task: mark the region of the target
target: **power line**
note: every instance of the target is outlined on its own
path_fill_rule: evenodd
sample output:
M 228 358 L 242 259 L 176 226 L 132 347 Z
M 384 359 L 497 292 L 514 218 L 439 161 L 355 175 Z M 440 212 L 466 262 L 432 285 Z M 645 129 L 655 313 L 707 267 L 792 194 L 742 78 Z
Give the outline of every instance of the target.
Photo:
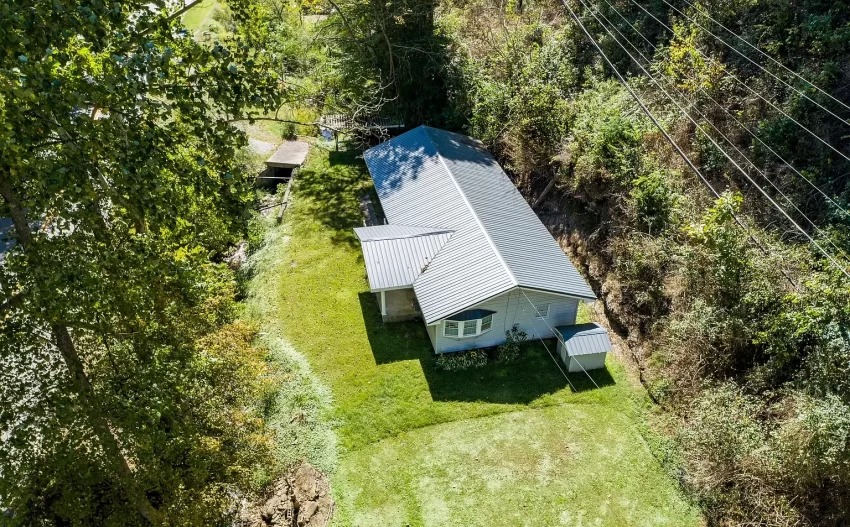
M 583 24 L 578 16 L 568 4 L 566 0 L 560 0 L 570 15 L 602 57 L 622 84 L 642 110 L 663 135 L 665 139 L 676 151 L 683 160 L 718 200 L 722 197 L 669 134 L 643 102 L 605 53 Z M 735 212 L 731 205 L 727 205 L 730 213 L 737 225 L 747 234 L 750 239 L 764 254 L 769 255 L 769 251 L 765 248 L 747 228 Z M 800 289 L 790 276 L 783 269 L 781 272 L 795 289 Z
M 555 336 L 556 338 L 561 344 L 566 353 L 566 344 L 561 334 L 553 328 L 548 323 L 534 304 L 527 295 L 523 289 L 519 286 L 519 290 L 530 304 L 536 315 L 535 319 L 539 319 L 544 322 L 544 323 Z M 596 388 L 601 388 L 584 368 L 577 359 L 576 362 L 585 374 L 591 381 Z M 549 350 L 542 338 L 541 340 L 542 341 L 548 352 Z M 563 371 L 558 363 L 559 370 L 560 368 L 563 374 Z M 552 359 L 555 359 L 554 355 Z M 549 352 L 551 357 L 551 352 Z
M 750 165 L 811 225 L 817 232 L 824 236 L 828 243 L 846 259 L 847 255 L 830 238 L 826 236 L 816 223 L 809 218 L 768 176 L 765 172 L 752 161 L 692 102 L 693 109 L 704 120 Z M 660 85 L 653 77 L 622 45 L 619 41 L 599 19 L 591 6 L 586 5 L 583 0 L 579 0 L 582 6 L 589 10 L 594 18 L 630 57 L 662 92 L 675 103 L 686 116 L 695 124 L 697 123 L 687 115 L 687 111 L 680 106 Z M 648 63 L 652 62 L 602 13 L 597 11 L 600 16 Z M 754 185 L 793 223 L 800 229 L 787 213 L 764 192 L 748 175 L 744 173 L 748 180 Z M 714 144 L 731 162 L 736 162 L 715 143 Z M 811 237 L 806 236 L 810 241 L 820 248 Z M 831 254 L 825 254 L 828 258 L 832 258 Z M 707 132 L 701 131 L 708 137 Z
M 821 109 L 829 114 L 846 126 L 850 125 L 845 119 L 836 114 L 813 99 L 803 92 L 794 87 L 744 54 L 736 48 L 714 33 L 700 24 L 691 17 L 673 5 L 667 0 L 661 0 L 667 5 L 683 16 L 695 25 L 713 37 L 740 56 L 787 87 L 816 105 Z
M 544 339 L 540 339 L 540 341 L 543 345 L 549 355 L 555 363 L 557 367 L 567 381 L 573 391 L 577 393 L 577 390 L 570 380 L 568 374 L 562 369 L 560 364 L 555 356 L 548 347 Z M 519 290 L 522 292 L 522 289 Z
M 701 7 L 694 4 L 688 0 L 684 0 L 687 4 L 702 15 L 707 18 L 751 48 L 798 79 L 802 81 L 822 94 L 826 96 L 846 109 L 850 111 L 850 107 L 846 104 L 811 82 L 801 75 L 786 66 L 759 48 L 712 17 L 707 12 L 702 10 Z
M 757 182 L 741 167 L 739 163 L 722 148 L 711 135 L 707 133 L 704 129 L 676 99 L 670 95 L 667 91 L 626 48 L 600 20 L 592 10 L 591 14 L 620 47 L 651 81 L 686 117 L 713 145 L 716 149 L 722 153 L 751 184 L 755 186 L 776 209 L 801 233 L 839 270 L 850 279 L 850 273 L 845 268 L 793 219 Z M 584 6 L 583 1 L 578 1 Z
M 751 93 L 759 98 L 809 134 L 830 149 L 849 162 L 850 158 L 831 144 L 809 129 L 791 116 L 771 101 L 764 97 L 732 73 L 727 72 L 728 75 L 740 85 Z M 675 35 L 675 30 L 667 24 L 659 19 L 635 0 L 629 0 L 652 18 L 659 24 Z M 705 57 L 717 64 L 724 65 L 709 57 Z
M 829 195 L 782 157 L 779 153 L 766 143 L 755 133 L 739 119 L 720 103 L 700 88 L 700 92 L 727 115 L 733 119 L 737 124 L 771 153 L 782 163 L 793 171 L 796 175 L 802 179 L 817 192 L 823 196 L 828 202 L 840 211 L 846 216 L 850 217 L 850 213 L 834 200 Z M 628 25 L 633 31 L 653 48 L 657 53 L 658 47 L 645 36 L 617 9 L 607 0 L 603 0 L 613 12 Z M 610 20 L 609 24 L 625 39 L 630 42 L 616 27 Z M 647 62 L 651 61 L 632 45 L 633 49 L 636 49 Z M 601 16 L 608 20 L 606 16 L 600 12 Z M 734 77 L 732 73 L 727 72 L 730 76 Z

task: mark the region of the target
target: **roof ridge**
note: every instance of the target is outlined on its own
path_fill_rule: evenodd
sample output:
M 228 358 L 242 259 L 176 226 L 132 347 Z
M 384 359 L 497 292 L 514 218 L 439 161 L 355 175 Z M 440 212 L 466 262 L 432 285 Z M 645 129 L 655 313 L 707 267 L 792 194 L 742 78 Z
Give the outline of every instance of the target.
M 442 230 L 424 233 L 419 233 L 413 234 L 371 239 L 361 240 L 365 243 L 383 241 L 387 241 L 403 239 L 409 239 L 421 237 L 441 235 L 444 234 L 454 234 L 455 231 L 450 229 Z
M 520 286 L 512 270 L 508 265 L 492 239 L 488 231 L 484 226 L 475 209 L 470 202 L 466 194 L 460 186 L 452 171 L 449 168 L 440 150 L 430 134 L 431 127 L 422 125 L 426 135 L 432 146 L 441 164 L 446 171 L 449 177 L 455 186 L 474 219 L 505 270 L 509 276 L 514 287 Z M 469 139 L 473 138 L 463 135 Z

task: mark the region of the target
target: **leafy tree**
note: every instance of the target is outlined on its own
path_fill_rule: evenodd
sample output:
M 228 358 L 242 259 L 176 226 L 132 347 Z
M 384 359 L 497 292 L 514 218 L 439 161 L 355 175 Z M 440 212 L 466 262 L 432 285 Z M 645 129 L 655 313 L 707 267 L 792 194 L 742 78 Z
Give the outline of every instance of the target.
M 435 23 L 435 10 L 438 3 L 432 0 L 332 0 L 331 24 L 335 27 L 339 45 L 332 48 L 332 57 L 338 66 L 338 73 L 331 104 L 359 117 L 372 117 L 379 112 L 401 117 L 408 126 L 431 121 L 445 109 L 447 101 L 446 73 L 449 66 L 448 42 Z
M 202 357 L 211 352 L 213 340 L 198 340 L 231 318 L 233 283 L 228 271 L 209 261 L 244 230 L 251 175 L 240 173 L 234 159 L 246 138 L 227 121 L 240 118 L 253 109 L 274 108 L 279 90 L 262 50 L 267 34 L 261 8 L 247 0 L 228 1 L 234 30 L 207 45 L 196 43 L 180 25 L 181 10 L 168 0 L 119 2 L 51 0 L 28 1 L 4 0 L 0 6 L 0 195 L 13 224 L 14 245 L 0 267 L 0 361 L 17 368 L 0 390 L 4 411 L 0 420 L 0 502 L 12 510 L 12 523 L 29 524 L 42 520 L 75 524 L 127 525 L 191 520 L 204 503 L 220 502 L 228 486 L 242 481 L 225 467 L 245 464 L 235 446 L 247 443 L 220 421 L 227 409 L 245 403 L 236 393 L 224 401 L 208 393 L 223 377 L 206 367 Z M 212 517 L 223 511 L 220 503 L 207 511 Z M 209 410 L 219 403 L 219 415 Z

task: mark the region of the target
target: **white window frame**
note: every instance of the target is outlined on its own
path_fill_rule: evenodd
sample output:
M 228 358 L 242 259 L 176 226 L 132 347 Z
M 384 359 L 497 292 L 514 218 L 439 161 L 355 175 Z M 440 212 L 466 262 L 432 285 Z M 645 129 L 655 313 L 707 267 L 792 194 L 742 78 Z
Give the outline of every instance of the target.
M 443 326 L 443 332 L 444 336 L 454 338 L 458 338 L 460 334 L 460 322 L 454 321 L 446 320 Z M 453 324 L 454 330 L 455 330 L 453 335 L 448 333 L 448 327 L 450 323 Z
M 534 312 L 534 317 L 542 319 L 548 319 L 550 311 L 551 303 L 540 303 L 538 304 L 533 304 Z M 545 309 L 542 308 L 545 306 Z
M 492 313 L 481 318 L 462 321 L 448 320 L 444 320 L 443 329 L 443 336 L 454 339 L 473 338 L 491 331 L 493 315 Z M 457 331 L 456 334 L 449 334 L 447 331 L 449 324 L 453 324 Z M 473 332 L 466 333 L 467 323 L 474 323 Z M 485 319 L 489 327 L 483 328 Z

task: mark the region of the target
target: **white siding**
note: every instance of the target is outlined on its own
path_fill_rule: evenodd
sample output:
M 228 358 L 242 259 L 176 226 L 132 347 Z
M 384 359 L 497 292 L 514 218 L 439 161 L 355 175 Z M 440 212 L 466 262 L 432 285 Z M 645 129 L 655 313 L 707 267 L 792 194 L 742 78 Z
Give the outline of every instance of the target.
M 495 346 L 505 341 L 505 332 L 511 329 L 514 324 L 518 324 L 519 328 L 527 333 L 530 339 L 552 338 L 554 335 L 548 326 L 553 327 L 574 324 L 579 300 L 559 295 L 525 290 L 525 295 L 516 288 L 469 308 L 494 311 L 492 329 L 486 333 L 474 338 L 453 338 L 443 336 L 443 321 L 427 328 L 437 353 Z M 545 321 L 535 318 L 535 311 L 528 299 L 535 304 L 550 303 L 549 317 Z

